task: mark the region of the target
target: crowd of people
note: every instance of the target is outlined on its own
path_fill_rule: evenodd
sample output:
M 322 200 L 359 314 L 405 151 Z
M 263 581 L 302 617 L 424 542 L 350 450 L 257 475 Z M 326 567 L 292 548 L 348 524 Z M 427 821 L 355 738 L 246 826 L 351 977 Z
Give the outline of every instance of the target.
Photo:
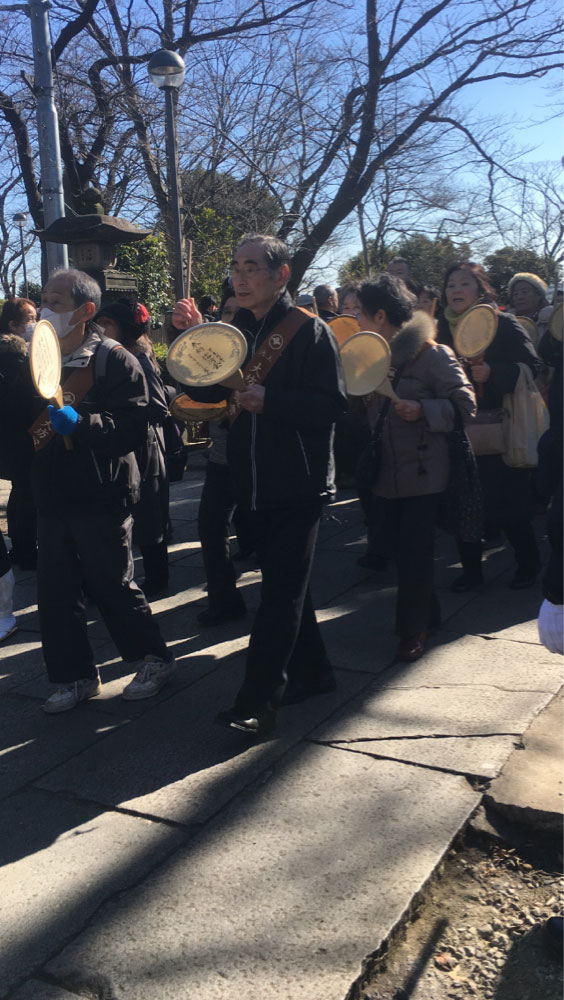
M 178 333 L 217 319 L 242 331 L 248 349 L 241 388 L 190 386 L 189 405 L 216 408 L 221 418 L 210 423 L 211 442 L 198 519 L 209 606 L 197 616 L 200 627 L 210 628 L 245 616 L 247 607 L 237 586 L 229 539 L 233 519 L 242 556 L 254 553 L 262 574 L 260 601 L 250 631 L 243 682 L 233 704 L 220 712 L 216 722 L 260 738 L 274 729 L 278 708 L 335 689 L 336 679 L 315 614 L 309 583 L 319 523 L 338 485 L 357 491 L 366 519 L 368 546 L 360 565 L 381 572 L 392 560 L 397 566 L 396 658 L 410 663 L 422 655 L 429 632 L 440 627 L 441 613 L 433 576 L 435 529 L 453 482 L 455 446 L 467 448 L 480 495 L 472 493 L 473 532 L 454 526 L 462 572 L 451 584 L 456 593 L 481 588 L 483 545 L 503 531 L 515 554 L 514 590 L 533 586 L 541 567 L 532 521 L 535 504 L 549 506 L 553 555 L 544 580 L 543 628 L 557 647 L 562 625 L 562 475 L 562 340 L 550 333 L 546 284 L 535 274 L 515 274 L 508 286 L 508 308 L 501 311 L 483 268 L 468 261 L 454 262 L 445 275 L 442 289 L 414 283 L 407 261 L 397 257 L 384 272 L 341 289 L 317 285 L 307 309 L 295 305 L 287 289 L 292 264 L 288 248 L 273 236 L 245 236 L 234 254 L 221 301 L 184 299 L 175 304 L 171 322 Z M 38 316 L 33 302 L 23 298 L 6 301 L 0 317 L 0 476 L 12 482 L 7 514 L 10 553 L 0 532 L 0 641 L 15 632 L 13 564 L 36 571 L 43 658 L 54 689 L 42 707 L 48 713 L 61 713 L 100 693 L 101 681 L 86 631 L 85 602 L 95 602 L 122 659 L 137 668 L 122 694 L 127 700 L 153 697 L 174 676 L 175 664 L 147 600 L 168 588 L 169 492 L 166 433 L 172 397 L 189 397 L 161 371 L 151 346 L 149 313 L 141 303 L 101 302 L 100 288 L 89 275 L 72 269 L 54 271 L 43 288 L 40 317 L 53 325 L 61 347 L 64 406 L 45 405 L 33 386 L 27 348 Z M 333 323 L 345 314 L 354 319 L 357 329 L 380 335 L 390 347 L 392 392 L 348 396 Z M 553 420 L 539 447 L 540 469 L 510 464 L 497 435 L 507 401 L 519 393 L 524 375 L 544 392 Z M 477 304 L 488 304 L 495 313 L 496 334 L 485 352 L 469 361 L 456 355 L 456 328 Z M 140 586 L 134 581 L 132 544 L 140 549 L 145 574 Z M 474 460 L 465 430 L 477 429 Z

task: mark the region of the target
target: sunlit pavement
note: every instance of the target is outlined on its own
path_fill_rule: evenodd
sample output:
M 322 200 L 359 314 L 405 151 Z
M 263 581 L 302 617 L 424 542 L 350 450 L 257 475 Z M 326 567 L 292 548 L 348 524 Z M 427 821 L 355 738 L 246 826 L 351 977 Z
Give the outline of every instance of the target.
M 251 614 L 243 621 L 199 633 L 195 616 L 206 604 L 196 522 L 204 462 L 199 455 L 182 483 L 172 487 L 171 593 L 151 605 L 179 663 L 175 680 L 154 699 L 127 703 L 120 694 L 133 671 L 119 660 L 93 605 L 89 607 L 90 632 L 104 683 L 101 696 L 61 716 L 46 716 L 39 707 L 49 691 L 42 664 L 33 573 L 17 573 L 16 602 L 19 631 L 0 647 L 2 836 L 0 997 L 21 1000 L 64 1000 L 105 984 L 110 996 L 139 1000 L 272 1000 L 344 1000 L 363 963 L 387 938 L 537 714 L 551 701 L 563 682 L 561 659 L 540 646 L 535 625 L 541 590 L 509 591 L 513 560 L 504 549 L 490 549 L 485 566 L 486 587 L 480 594 L 452 595 L 447 586 L 457 574 L 454 543 L 444 535 L 438 539 L 436 572 L 444 623 L 417 664 L 393 666 L 394 573 L 371 573 L 356 564 L 366 545 L 361 514 L 351 491 L 340 494 L 322 523 L 311 588 L 326 643 L 338 675 L 338 691 L 280 711 L 276 733 L 262 744 L 212 724 L 218 708 L 228 707 L 240 682 Z M 248 563 L 239 582 L 250 610 L 259 602 L 259 573 Z M 0 504 L 5 504 L 8 484 L 0 482 Z

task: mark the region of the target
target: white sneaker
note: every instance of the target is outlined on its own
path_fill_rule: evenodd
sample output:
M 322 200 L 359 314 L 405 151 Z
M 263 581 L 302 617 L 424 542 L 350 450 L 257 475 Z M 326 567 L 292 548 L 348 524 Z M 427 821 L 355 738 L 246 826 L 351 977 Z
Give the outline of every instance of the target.
M 165 662 L 160 658 L 149 655 L 144 658 L 143 664 L 133 679 L 123 690 L 122 697 L 127 700 L 139 700 L 151 697 L 157 694 L 172 677 L 176 669 L 176 664 L 174 658 L 169 662 Z
M 101 691 L 102 685 L 99 677 L 82 679 L 70 684 L 60 686 L 54 694 L 50 696 L 42 706 L 43 710 L 48 713 L 54 713 L 63 712 L 72 709 L 80 702 L 97 696 Z
M 0 619 L 0 641 L 1 641 L 7 638 L 15 632 L 17 628 L 16 619 L 13 614 Z

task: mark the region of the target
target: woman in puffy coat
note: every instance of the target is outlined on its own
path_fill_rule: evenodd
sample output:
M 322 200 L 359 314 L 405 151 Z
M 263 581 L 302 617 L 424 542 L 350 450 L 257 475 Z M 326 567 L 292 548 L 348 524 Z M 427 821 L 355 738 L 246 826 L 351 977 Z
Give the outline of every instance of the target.
M 25 429 L 25 417 L 20 419 L 20 411 L 28 397 L 28 392 L 22 393 L 22 378 L 32 392 L 26 362 L 28 346 L 37 318 L 35 305 L 31 300 L 24 298 L 13 298 L 5 302 L 0 317 L 0 476 L 10 480 L 12 485 L 7 507 L 8 532 L 12 545 L 10 555 L 11 561 L 22 569 L 35 569 L 37 562 L 36 531 L 36 511 L 32 494 L 30 473 L 33 456 L 32 439 Z M 29 414 L 30 424 L 33 417 Z
M 149 422 L 146 441 L 136 454 L 141 480 L 140 500 L 133 509 L 134 527 L 133 537 L 141 552 L 145 576 L 142 587 L 147 598 L 167 589 L 169 576 L 167 544 L 166 537 L 169 514 L 169 486 L 166 468 L 163 425 L 169 413 L 166 393 L 148 334 L 150 319 L 147 309 L 139 302 L 133 309 L 125 299 L 102 307 L 95 319 L 108 337 L 116 340 L 135 356 L 141 365 L 148 386 L 149 398 L 148 414 Z
M 400 639 L 396 659 L 411 662 L 423 654 L 428 629 L 440 625 L 440 612 L 433 582 L 434 546 L 434 528 L 440 500 L 449 480 L 448 432 L 455 428 L 455 407 L 464 421 L 472 417 L 476 407 L 474 392 L 452 350 L 435 342 L 435 324 L 424 312 L 414 312 L 415 299 L 401 280 L 383 273 L 377 278 L 363 283 L 357 293 L 360 305 L 358 315 L 361 329 L 380 333 L 390 344 L 395 389 L 400 401 L 391 402 L 377 392 L 367 403 L 370 425 L 381 432 L 379 472 L 373 489 L 380 533 L 391 540 L 398 571 L 398 589 L 396 615 L 396 631 Z
M 476 456 L 484 497 L 485 518 L 489 531 L 503 529 L 515 553 L 516 571 L 510 586 L 515 590 L 532 586 L 540 568 L 540 560 L 531 522 L 532 508 L 531 469 L 513 468 L 504 463 L 501 454 L 484 454 Z M 535 379 L 539 375 L 542 366 L 529 337 L 513 316 L 499 312 L 497 331 L 482 360 L 476 359 L 470 367 L 472 381 L 477 386 L 478 417 L 485 411 L 499 410 L 503 405 L 503 397 L 515 390 L 520 373 L 519 363 L 527 365 Z M 472 307 L 481 303 L 494 304 L 494 293 L 482 268 L 471 262 L 454 263 L 446 272 L 443 288 L 444 315 L 439 318 L 438 341 L 451 346 L 457 325 Z M 482 549 L 480 543 L 467 543 L 457 540 L 463 571 L 450 588 L 455 592 L 469 591 L 482 585 Z

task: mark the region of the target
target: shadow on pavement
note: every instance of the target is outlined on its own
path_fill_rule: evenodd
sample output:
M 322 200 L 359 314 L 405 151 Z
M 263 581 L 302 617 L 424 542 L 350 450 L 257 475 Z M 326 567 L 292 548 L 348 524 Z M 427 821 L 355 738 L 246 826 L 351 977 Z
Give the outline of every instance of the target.
M 321 537 L 327 556 L 312 591 L 322 593 L 322 630 L 339 675 L 339 691 L 281 711 L 274 737 L 258 745 L 239 733 L 212 725 L 215 712 L 230 705 L 241 680 L 248 623 L 220 632 L 195 634 L 191 605 L 155 606 L 159 621 L 180 662 L 177 679 L 152 702 L 125 703 L 119 698 L 125 669 L 106 648 L 103 630 L 93 632 L 107 660 L 103 696 L 59 718 L 39 713 L 40 688 L 34 675 L 4 698 L 2 776 L 4 800 L 0 828 L 3 861 L 16 872 L 31 880 L 29 912 L 21 910 L 2 953 L 6 966 L 0 990 L 10 989 L 59 953 L 51 971 L 64 981 L 64 970 L 84 962 L 111 976 L 135 1000 L 188 995 L 181 984 L 190 980 L 190 995 L 207 998 L 210 976 L 226 978 L 238 996 L 249 964 L 262 993 L 246 990 L 247 999 L 276 996 L 278 962 L 282 961 L 288 998 L 299 995 L 303 978 L 303 940 L 311 940 L 311 969 L 323 997 L 325 979 L 350 968 L 350 955 L 366 955 L 402 916 L 405 894 L 418 889 L 423 871 L 430 871 L 477 799 L 463 777 L 411 768 L 416 794 L 402 762 L 374 760 L 310 742 L 316 728 L 336 716 L 353 718 L 393 660 L 393 587 L 390 580 L 376 580 L 352 567 L 359 550 L 347 552 L 341 592 L 325 571 L 332 561 L 328 547 L 338 545 L 341 527 L 331 521 Z M 483 610 L 483 600 L 448 597 L 448 616 L 473 615 L 472 605 Z M 501 601 L 494 583 L 496 620 L 517 623 L 519 614 Z M 39 915 L 33 905 L 34 882 L 46 902 Z M 446 645 L 459 637 L 443 631 L 437 641 Z M 339 899 L 339 923 L 337 927 L 330 906 Z M 196 504 L 191 496 L 184 506 L 192 515 Z M 57 852 L 61 873 L 47 848 Z

